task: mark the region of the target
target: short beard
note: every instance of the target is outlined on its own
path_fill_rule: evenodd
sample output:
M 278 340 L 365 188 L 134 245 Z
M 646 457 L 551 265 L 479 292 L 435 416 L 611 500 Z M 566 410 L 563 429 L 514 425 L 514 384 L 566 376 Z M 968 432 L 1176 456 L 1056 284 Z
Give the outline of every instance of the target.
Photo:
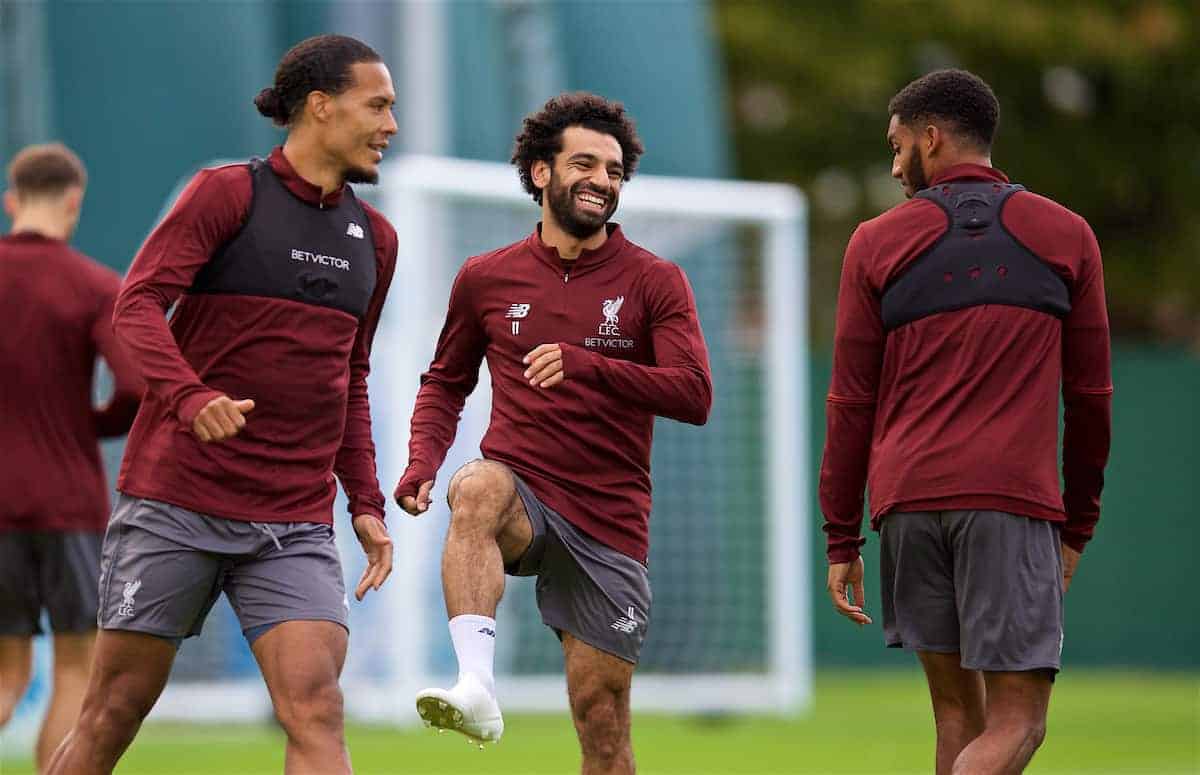
M 921 159 L 919 154 L 914 147 L 908 166 L 905 171 L 905 176 L 909 184 L 912 188 L 914 194 L 929 187 L 928 180 L 921 164 Z
M 545 191 L 549 208 L 559 225 L 574 238 L 582 240 L 592 236 L 603 229 L 616 210 L 619 200 L 617 193 L 611 189 L 600 193 L 608 203 L 603 213 L 598 215 L 578 213 L 574 203 L 575 196 L 582 191 L 596 191 L 585 181 L 580 181 L 570 188 L 560 185 L 552 171 L 549 185 Z
M 344 177 L 344 181 L 348 183 L 363 184 L 377 184 L 379 177 L 378 171 L 352 167 L 346 170 Z

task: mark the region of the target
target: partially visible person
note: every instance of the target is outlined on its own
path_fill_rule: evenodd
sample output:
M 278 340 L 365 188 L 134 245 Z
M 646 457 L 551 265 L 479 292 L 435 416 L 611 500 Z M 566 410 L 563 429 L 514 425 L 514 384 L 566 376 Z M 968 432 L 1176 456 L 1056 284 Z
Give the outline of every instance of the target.
M 86 184 L 85 166 L 71 150 L 58 143 L 26 147 L 11 161 L 3 206 L 13 226 L 0 240 L 0 446 L 5 462 L 0 468 L 0 728 L 8 722 L 31 680 L 33 637 L 40 634 L 43 610 L 49 617 L 54 659 L 51 700 L 36 743 L 35 761 L 41 770 L 76 718 L 86 685 L 97 621 L 100 549 L 109 509 L 107 483 L 97 439 L 126 434 L 136 414 L 143 386 L 132 360 L 115 339 L 110 321 L 121 280 L 118 274 L 70 247 L 68 243 L 78 223 Z M 107 363 L 116 385 L 104 407 L 94 407 L 93 384 L 97 356 Z
M 1086 220 L 1061 205 L 1014 184 L 990 163 L 1000 104 L 986 82 L 963 70 L 942 70 L 917 79 L 892 98 L 886 139 L 893 156 L 892 171 L 910 200 L 859 226 L 847 246 L 841 277 L 820 495 L 828 541 L 828 589 L 836 610 L 860 625 L 872 622 L 863 603 L 862 521 L 864 484 L 869 489 L 872 526 L 881 532 L 882 619 L 887 645 L 916 651 L 926 673 L 936 723 L 936 773 L 1014 773 L 1023 770 L 1044 738 L 1049 697 L 1061 661 L 1064 595 L 1100 515 L 1100 498 L 1110 442 L 1112 392 L 1109 333 L 1099 244 Z M 1060 491 L 1058 441 L 1060 388 L 1065 414 Z

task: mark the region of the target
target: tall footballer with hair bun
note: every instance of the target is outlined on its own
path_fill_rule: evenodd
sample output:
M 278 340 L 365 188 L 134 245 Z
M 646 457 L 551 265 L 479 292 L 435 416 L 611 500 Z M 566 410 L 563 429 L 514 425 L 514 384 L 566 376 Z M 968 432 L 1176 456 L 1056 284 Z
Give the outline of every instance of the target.
M 448 490 L 451 518 L 441 566 L 450 633 L 461 671 L 455 687 L 421 691 L 416 700 L 418 712 L 432 726 L 457 730 L 477 741 L 498 740 L 504 728 L 492 678 L 495 639 L 504 636 L 494 617 L 508 575 L 537 576 L 537 601 L 544 622 L 561 639 L 571 709 L 582 750 L 584 773 L 633 773 L 629 699 L 632 675 L 650 622 L 651 597 L 646 565 L 651 498 L 650 449 L 656 415 L 702 426 L 713 400 L 709 363 L 691 289 L 682 269 L 631 242 L 611 217 L 644 149 L 623 106 L 591 93 L 558 95 L 525 119 L 512 158 L 525 189 L 541 207 L 541 222 L 524 240 L 465 261 L 455 281 L 433 363 L 423 376 L 412 419 L 409 465 L 394 493 L 399 504 L 413 516 L 427 510 L 435 477 L 452 442 L 464 400 L 475 387 L 481 362 L 486 358 L 493 383 L 491 423 L 481 445 L 483 459 L 466 464 L 451 477 Z
M 266 158 L 200 171 L 136 255 L 116 304 L 113 326 L 146 377 L 149 391 L 131 433 L 118 486 L 120 493 L 104 540 L 100 584 L 100 627 L 93 672 L 79 721 L 51 763 L 50 772 L 74 775 L 110 772 L 159 697 L 182 639 L 198 634 L 215 598 L 224 591 L 240 621 L 287 737 L 285 767 L 288 773 L 350 773 L 339 678 L 347 650 L 348 603 L 331 523 L 337 480 L 346 491 L 353 526 L 369 562 L 355 595 L 379 588 L 391 571 L 392 547 L 383 520 L 385 501 L 377 481 L 366 380 L 371 346 L 394 269 L 398 242 L 393 228 L 346 184 L 375 182 L 383 152 L 397 128 L 392 113 L 394 93 L 389 71 L 372 48 L 353 38 L 325 34 L 299 43 L 283 56 L 271 85 L 254 100 L 261 113 L 287 129 L 287 139 Z M 169 325 L 163 313 L 175 304 Z

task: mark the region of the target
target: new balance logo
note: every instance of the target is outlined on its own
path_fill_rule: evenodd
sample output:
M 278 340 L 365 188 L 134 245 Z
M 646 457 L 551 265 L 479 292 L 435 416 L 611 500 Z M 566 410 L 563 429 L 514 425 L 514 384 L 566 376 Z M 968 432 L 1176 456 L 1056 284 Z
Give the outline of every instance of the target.
M 528 303 L 515 303 L 509 306 L 506 316 L 504 317 L 512 319 L 522 319 L 527 317 L 532 305 Z
M 612 629 L 628 634 L 633 634 L 639 625 L 635 619 L 636 613 L 635 608 L 631 606 L 627 608 L 626 616 L 620 617 L 610 625 Z
M 362 227 L 354 222 L 349 222 L 347 228 L 346 235 L 359 239 L 364 239 L 365 237 L 364 231 Z
M 495 632 L 493 628 L 484 627 L 479 629 L 477 633 L 482 634 L 495 638 Z
M 134 597 L 143 583 L 139 579 L 132 582 L 125 582 L 123 590 L 123 599 L 117 610 L 117 616 L 124 617 L 131 617 L 134 613 Z

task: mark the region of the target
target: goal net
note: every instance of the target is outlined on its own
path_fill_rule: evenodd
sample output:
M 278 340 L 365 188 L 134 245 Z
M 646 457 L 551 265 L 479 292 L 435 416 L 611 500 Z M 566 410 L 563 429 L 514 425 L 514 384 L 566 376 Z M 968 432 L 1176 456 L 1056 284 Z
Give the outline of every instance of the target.
M 807 452 L 807 315 L 805 209 L 800 192 L 784 185 L 642 176 L 625 185 L 617 218 L 631 240 L 682 266 L 692 283 L 711 358 L 715 399 L 709 423 L 699 428 L 661 419 L 656 423 L 652 465 L 654 494 L 649 568 L 654 599 L 650 624 L 631 698 L 636 709 L 686 713 L 797 712 L 807 705 L 812 687 L 808 539 L 811 468 Z M 398 265 L 373 351 L 370 389 L 381 486 L 389 495 L 406 464 L 410 416 L 420 374 L 427 368 L 445 315 L 451 280 L 466 257 L 523 239 L 540 216 L 509 165 L 432 157 L 403 157 L 385 164 L 379 189 L 364 191 L 396 226 L 400 244 Z M 440 590 L 440 555 L 449 517 L 444 490 L 455 468 L 477 456 L 490 409 L 490 384 L 484 363 L 479 385 L 467 402 L 457 438 L 439 474 L 430 511 L 414 520 L 389 502 L 388 520 L 396 548 L 394 573 L 382 590 L 351 604 L 350 650 L 343 679 L 347 714 L 362 721 L 416 723 L 413 694 L 424 686 L 452 684 L 456 670 Z M 269 700 L 231 610 L 223 600 L 211 613 L 202 636 L 183 643 L 170 684 L 151 717 L 184 720 L 255 720 L 270 716 Z M 532 579 L 510 579 L 498 614 L 497 689 L 505 711 L 567 710 L 560 644 L 538 616 Z M 364 565 L 340 498 L 335 517 L 348 588 L 352 589 Z

